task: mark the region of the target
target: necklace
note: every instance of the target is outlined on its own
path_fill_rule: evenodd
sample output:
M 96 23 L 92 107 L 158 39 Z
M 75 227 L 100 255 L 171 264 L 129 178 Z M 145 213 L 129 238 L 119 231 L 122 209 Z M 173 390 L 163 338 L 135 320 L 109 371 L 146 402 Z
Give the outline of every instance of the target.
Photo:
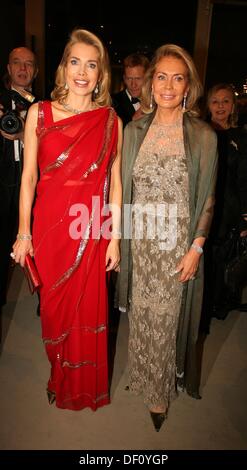
M 64 109 L 74 114 L 80 114 L 84 112 L 87 112 L 85 111 L 87 110 L 81 110 L 74 108 L 70 107 L 70 105 L 62 101 L 61 102 L 61 103 Z M 88 110 L 87 111 L 90 111 L 92 108 Z

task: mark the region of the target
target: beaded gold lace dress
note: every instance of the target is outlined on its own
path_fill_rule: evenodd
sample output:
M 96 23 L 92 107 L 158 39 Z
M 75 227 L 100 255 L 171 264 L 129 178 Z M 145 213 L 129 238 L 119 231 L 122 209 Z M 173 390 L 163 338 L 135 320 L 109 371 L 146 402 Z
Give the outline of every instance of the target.
M 183 140 L 182 117 L 177 123 L 166 125 L 153 122 L 150 127 L 138 154 L 133 171 L 133 220 L 131 245 L 133 260 L 133 277 L 131 301 L 129 316 L 130 325 L 129 348 L 129 384 L 130 390 L 137 394 L 142 393 L 147 406 L 168 406 L 170 402 L 176 395 L 175 377 L 176 361 L 176 336 L 183 286 L 178 280 L 178 276 L 175 272 L 177 265 L 187 250 L 188 243 L 189 209 L 188 176 Z

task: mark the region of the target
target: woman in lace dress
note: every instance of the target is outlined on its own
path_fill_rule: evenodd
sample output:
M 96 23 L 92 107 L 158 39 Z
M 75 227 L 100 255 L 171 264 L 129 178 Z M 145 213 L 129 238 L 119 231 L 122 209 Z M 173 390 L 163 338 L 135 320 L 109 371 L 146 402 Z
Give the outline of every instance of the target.
M 119 276 L 119 308 L 129 310 L 130 329 L 129 346 L 129 389 L 135 393 L 142 394 L 151 414 L 155 429 L 159 430 L 166 416 L 169 405 L 176 395 L 177 387 L 184 388 L 194 397 L 199 398 L 195 350 L 199 324 L 202 289 L 201 261 L 205 239 L 208 233 L 213 213 L 217 153 L 215 132 L 205 123 L 196 117 L 195 105 L 202 89 L 193 61 L 186 51 L 175 45 L 164 45 L 157 50 L 145 78 L 142 105 L 145 116 L 126 127 L 123 154 L 123 198 L 125 204 L 132 204 L 131 219 L 125 214 L 123 226 L 122 255 L 121 270 Z

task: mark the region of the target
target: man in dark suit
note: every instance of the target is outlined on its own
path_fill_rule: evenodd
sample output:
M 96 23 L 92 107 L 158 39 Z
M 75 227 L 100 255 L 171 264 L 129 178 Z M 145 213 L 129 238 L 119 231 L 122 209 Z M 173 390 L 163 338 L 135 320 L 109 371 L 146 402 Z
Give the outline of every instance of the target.
M 23 143 L 25 119 L 28 107 L 33 98 L 31 92 L 32 83 L 37 73 L 36 59 L 32 51 L 25 47 L 20 47 L 13 49 L 10 53 L 7 68 L 8 73 L 4 82 L 5 87 L 0 91 L 0 309 L 6 303 L 6 299 L 9 271 L 11 249 L 17 233 L 18 221 L 19 192 L 21 179 Z M 11 121 L 1 118 L 13 110 L 18 118 L 19 125 L 12 127 Z
M 132 120 L 133 116 L 140 106 L 139 100 L 143 83 L 145 73 L 149 65 L 149 61 L 147 57 L 141 54 L 134 53 L 126 57 L 123 64 L 124 67 L 123 80 L 125 87 L 125 89 L 117 93 L 112 96 L 113 105 L 119 117 L 122 119 L 124 128 L 128 122 Z

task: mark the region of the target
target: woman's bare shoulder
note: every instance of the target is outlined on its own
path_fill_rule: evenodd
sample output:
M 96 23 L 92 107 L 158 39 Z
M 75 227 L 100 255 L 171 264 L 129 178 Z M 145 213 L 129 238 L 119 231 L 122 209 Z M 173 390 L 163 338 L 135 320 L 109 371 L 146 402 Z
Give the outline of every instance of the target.
M 35 103 L 31 105 L 28 111 L 28 120 L 33 119 L 37 120 L 38 113 L 39 107 L 39 103 Z

